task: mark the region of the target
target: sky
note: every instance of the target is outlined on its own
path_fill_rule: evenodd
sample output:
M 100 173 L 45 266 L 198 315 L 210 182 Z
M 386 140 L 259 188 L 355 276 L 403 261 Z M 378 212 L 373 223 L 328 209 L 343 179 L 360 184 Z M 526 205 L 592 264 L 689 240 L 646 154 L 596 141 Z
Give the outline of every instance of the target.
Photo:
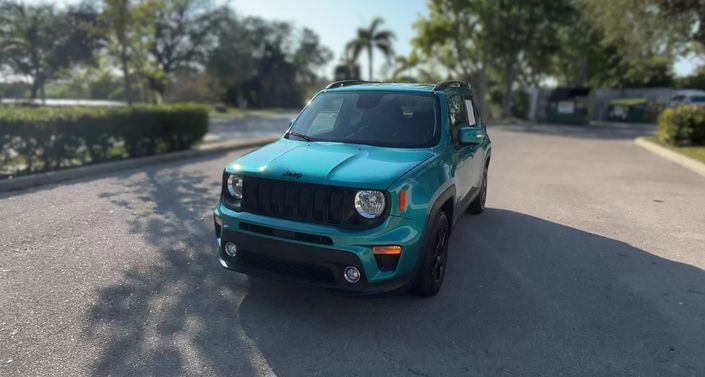
M 332 77 L 332 67 L 337 64 L 348 41 L 354 37 L 358 27 L 367 26 L 376 16 L 385 18 L 384 28 L 393 30 L 397 37 L 394 46 L 397 55 L 407 55 L 411 49 L 411 40 L 414 35 L 413 24 L 420 16 L 428 13 L 425 0 L 220 0 L 223 2 L 230 3 L 240 15 L 249 15 L 285 21 L 293 21 L 296 25 L 309 27 L 319 35 L 323 44 L 332 50 L 336 56 L 323 72 Z M 675 75 L 682 76 L 692 73 L 698 63 L 694 57 L 682 57 L 677 60 L 674 66 Z M 360 60 L 362 77 L 367 79 L 367 59 L 364 55 Z M 384 62 L 380 55 L 375 60 L 375 72 L 379 72 Z M 56 0 L 57 4 L 75 3 L 80 0 Z M 46 3 L 48 0 L 24 0 L 29 3 Z
M 287 21 L 293 21 L 296 25 L 308 27 L 316 31 L 321 39 L 322 44 L 331 49 L 336 56 L 329 66 L 326 73 L 332 76 L 332 67 L 339 62 L 348 41 L 355 37 L 357 28 L 369 25 L 374 18 L 378 16 L 384 18 L 385 22 L 381 28 L 393 30 L 397 37 L 394 46 L 397 55 L 408 55 L 411 50 L 410 42 L 414 35 L 413 24 L 420 16 L 428 14 L 425 0 L 235 0 L 231 3 L 239 14 L 258 16 L 265 18 Z M 359 61 L 364 79 L 367 74 L 367 59 L 365 54 Z M 374 58 L 375 72 L 379 72 L 384 62 L 380 54 Z
M 354 37 L 358 27 L 367 25 L 377 16 L 383 17 L 386 22 L 383 26 L 396 32 L 395 52 L 399 55 L 408 55 L 411 49 L 411 40 L 414 36 L 413 23 L 422 15 L 428 15 L 426 0 L 234 0 L 233 5 L 240 14 L 294 22 L 298 25 L 309 27 L 318 33 L 324 45 L 328 46 L 335 54 L 335 59 L 330 66 L 337 63 L 347 42 Z M 684 76 L 692 73 L 698 63 L 694 57 L 681 57 L 674 63 L 674 71 L 677 76 Z M 366 79 L 367 71 L 367 60 L 365 55 L 360 60 L 362 76 Z M 383 59 L 377 58 L 375 63 L 377 73 L 383 64 Z M 331 67 L 327 67 L 328 73 L 332 75 Z

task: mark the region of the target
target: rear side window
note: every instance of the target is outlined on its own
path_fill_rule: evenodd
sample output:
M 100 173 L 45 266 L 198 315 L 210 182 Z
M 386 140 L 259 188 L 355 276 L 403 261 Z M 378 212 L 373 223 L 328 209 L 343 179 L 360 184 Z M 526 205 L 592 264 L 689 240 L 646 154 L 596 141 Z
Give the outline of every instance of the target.
M 465 104 L 467 112 L 468 125 L 473 126 L 475 126 L 477 123 L 475 114 L 475 110 L 473 104 L 472 99 L 471 99 L 467 97 L 465 99 Z
M 458 138 L 458 132 L 459 128 L 467 124 L 467 113 L 464 101 L 462 97 L 458 95 L 453 95 L 448 98 L 449 129 L 451 133 L 451 138 L 454 144 L 460 145 Z

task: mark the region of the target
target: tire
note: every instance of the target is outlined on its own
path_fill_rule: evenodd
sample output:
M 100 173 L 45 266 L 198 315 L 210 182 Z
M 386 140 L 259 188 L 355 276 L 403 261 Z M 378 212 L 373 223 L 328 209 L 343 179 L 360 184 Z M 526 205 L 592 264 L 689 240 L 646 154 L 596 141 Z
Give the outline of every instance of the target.
M 471 202 L 466 211 L 466 213 L 474 215 L 480 214 L 484 211 L 485 207 L 486 200 L 487 194 L 487 184 L 488 168 L 484 168 L 480 192 L 475 199 Z
M 424 246 L 423 254 L 420 268 L 414 281 L 411 291 L 414 294 L 423 297 L 430 297 L 435 295 L 441 289 L 445 275 L 447 263 L 448 249 L 448 243 L 450 232 L 450 228 L 449 219 L 443 211 L 438 211 L 429 229 L 428 240 Z

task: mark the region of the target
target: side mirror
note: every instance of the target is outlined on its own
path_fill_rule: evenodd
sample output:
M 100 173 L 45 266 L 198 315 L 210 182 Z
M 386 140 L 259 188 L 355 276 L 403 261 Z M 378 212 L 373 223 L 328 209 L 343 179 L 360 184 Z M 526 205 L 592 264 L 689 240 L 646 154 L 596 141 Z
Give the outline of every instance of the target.
M 458 139 L 461 144 L 470 145 L 476 145 L 481 143 L 484 137 L 484 133 L 481 127 L 463 127 L 458 130 Z

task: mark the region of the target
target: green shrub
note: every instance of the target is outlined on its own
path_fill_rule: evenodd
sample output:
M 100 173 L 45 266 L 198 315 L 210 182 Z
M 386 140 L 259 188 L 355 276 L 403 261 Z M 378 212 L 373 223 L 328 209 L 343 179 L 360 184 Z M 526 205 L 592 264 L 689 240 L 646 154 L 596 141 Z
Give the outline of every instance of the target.
M 123 107 L 79 108 L 52 108 L 0 107 L 0 174 L 16 175 L 99 162 L 119 158 L 136 157 L 187 149 L 202 139 L 208 129 L 208 110 L 205 106 L 186 104 Z
M 661 141 L 680 146 L 687 145 L 705 145 L 705 107 L 691 106 L 679 106 L 681 107 L 666 109 L 659 118 L 659 126 L 658 137 Z

